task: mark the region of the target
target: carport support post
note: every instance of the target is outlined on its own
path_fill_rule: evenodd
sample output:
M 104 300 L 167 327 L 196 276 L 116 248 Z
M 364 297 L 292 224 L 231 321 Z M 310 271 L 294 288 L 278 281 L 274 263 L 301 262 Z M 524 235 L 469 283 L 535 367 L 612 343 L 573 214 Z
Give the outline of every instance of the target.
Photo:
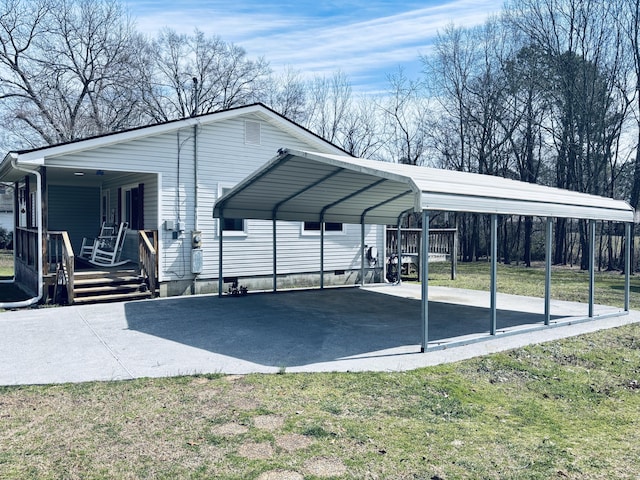
M 223 288 L 223 233 L 224 217 L 221 215 L 218 220 L 219 222 L 219 250 L 218 287 L 218 296 L 221 297 Z
M 324 216 L 320 220 L 320 288 L 324 290 L 324 237 L 325 231 Z
M 589 220 L 589 298 L 588 317 L 593 319 L 594 313 L 595 285 L 595 245 L 596 227 L 595 220 Z
M 398 219 L 397 234 L 397 262 L 396 271 L 397 277 L 396 284 L 401 285 L 402 257 L 402 247 L 401 240 L 402 230 L 401 226 L 403 215 L 404 217 L 404 212 L 399 215 Z
M 421 352 L 425 352 L 428 347 L 428 311 L 429 307 L 428 294 L 428 283 L 429 273 L 428 269 L 429 245 L 429 223 L 430 217 L 428 211 L 423 210 L 422 215 L 422 237 L 420 257 L 420 271 L 422 272 L 421 291 L 422 340 Z
M 625 288 L 624 311 L 629 312 L 630 308 L 629 304 L 630 298 L 630 285 L 631 263 L 631 244 L 632 240 L 631 235 L 631 223 L 626 223 L 625 226 Z
M 361 286 L 365 286 L 365 232 L 364 213 L 361 217 Z
M 496 335 L 497 318 L 496 312 L 497 280 L 497 215 L 492 213 L 491 218 L 491 260 L 490 301 L 490 335 Z
M 277 234 L 276 219 L 275 214 L 272 223 L 272 232 L 273 254 L 272 252 L 273 257 L 272 262 L 273 260 L 273 292 L 277 292 Z
M 551 274 L 552 252 L 552 243 L 553 221 L 552 217 L 548 217 L 546 223 L 546 233 L 545 256 L 545 291 L 544 308 L 545 316 L 544 325 L 550 325 L 550 305 L 551 283 Z

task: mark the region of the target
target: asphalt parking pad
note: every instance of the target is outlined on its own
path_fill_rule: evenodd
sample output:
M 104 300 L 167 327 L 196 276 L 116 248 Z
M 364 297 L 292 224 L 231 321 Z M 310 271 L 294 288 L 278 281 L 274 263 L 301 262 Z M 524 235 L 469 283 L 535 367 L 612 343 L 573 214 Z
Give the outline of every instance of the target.
M 399 349 L 403 352 L 419 352 L 421 347 L 420 300 L 355 288 L 278 292 L 219 298 L 214 296 L 168 299 L 158 302 L 128 303 L 125 308 L 127 323 L 130 329 L 254 364 L 279 368 L 324 363 L 349 358 L 392 354 Z M 476 306 L 431 301 L 429 305 L 429 341 L 437 343 L 452 338 L 467 337 L 487 333 L 489 329 L 489 309 Z M 532 324 L 543 324 L 544 315 L 527 312 L 502 310 L 498 312 L 500 328 L 508 328 Z
M 351 288 L 284 292 L 220 298 L 213 296 L 164 300 L 155 304 L 151 302 L 129 303 L 126 307 L 126 316 L 129 329 L 265 366 L 286 367 L 324 362 L 413 344 L 420 349 L 419 302 Z

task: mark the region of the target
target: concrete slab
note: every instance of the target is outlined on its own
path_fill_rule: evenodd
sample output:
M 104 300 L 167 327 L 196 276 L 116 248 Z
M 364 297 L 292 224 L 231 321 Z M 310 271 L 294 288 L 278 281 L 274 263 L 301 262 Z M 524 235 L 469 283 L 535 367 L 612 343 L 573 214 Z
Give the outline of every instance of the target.
M 543 300 L 498 294 L 498 326 L 500 335 L 489 337 L 489 293 L 437 287 L 430 287 L 430 346 L 442 349 L 420 353 L 420 289 L 418 285 L 404 285 L 399 287 L 379 286 L 255 294 L 239 297 L 195 296 L 110 304 L 37 309 L 0 313 L 0 385 L 74 382 L 211 373 L 239 374 L 254 373 L 337 371 L 397 371 L 455 361 L 526 345 L 640 321 L 640 311 L 619 317 L 597 319 L 586 323 L 564 324 L 558 319 L 569 315 L 572 322 L 587 314 L 587 305 L 569 302 L 552 302 L 555 327 L 524 333 L 517 332 L 542 324 Z M 616 309 L 597 307 L 596 314 L 608 314 Z M 471 344 L 454 346 L 456 342 Z

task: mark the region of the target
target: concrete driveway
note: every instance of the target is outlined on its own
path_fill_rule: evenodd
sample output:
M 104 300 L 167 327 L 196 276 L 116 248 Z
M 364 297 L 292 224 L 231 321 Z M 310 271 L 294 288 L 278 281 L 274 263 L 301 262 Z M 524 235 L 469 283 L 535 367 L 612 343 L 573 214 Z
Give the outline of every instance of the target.
M 0 385 L 74 382 L 168 376 L 202 373 L 234 374 L 315 371 L 397 371 L 438 364 L 640 321 L 640 311 L 628 315 L 574 324 L 559 323 L 556 327 L 529 332 L 523 330 L 542 323 L 543 300 L 505 295 L 498 295 L 498 336 L 489 337 L 488 293 L 436 287 L 430 288 L 430 347 L 447 347 L 420 354 L 420 291 L 418 285 L 404 285 L 400 287 L 382 286 L 253 294 L 242 297 L 195 296 L 109 304 L 36 309 L 0 313 Z M 587 305 L 568 302 L 552 302 L 552 311 L 556 316 L 586 317 Z M 610 313 L 611 309 L 599 307 L 596 314 Z

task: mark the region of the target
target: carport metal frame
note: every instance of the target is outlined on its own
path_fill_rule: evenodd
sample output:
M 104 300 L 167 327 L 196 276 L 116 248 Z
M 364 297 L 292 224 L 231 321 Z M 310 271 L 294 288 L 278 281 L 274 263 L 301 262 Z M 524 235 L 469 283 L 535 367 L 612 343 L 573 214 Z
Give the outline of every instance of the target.
M 412 211 L 422 214 L 421 267 L 421 351 L 445 348 L 456 343 L 429 345 L 428 261 L 430 211 L 445 211 L 489 214 L 491 220 L 489 337 L 558 326 L 561 322 L 551 322 L 551 267 L 553 218 L 574 218 L 589 221 L 589 286 L 588 317 L 570 319 L 570 323 L 629 314 L 631 225 L 635 212 L 626 202 L 490 176 L 379 162 L 348 157 L 284 149 L 272 160 L 219 199 L 214 206 L 214 217 L 219 218 L 219 250 L 218 295 L 223 295 L 223 229 L 225 213 L 230 217 L 272 220 L 273 242 L 273 292 L 277 291 L 277 220 L 320 221 L 320 288 L 324 288 L 325 222 L 359 223 L 361 228 L 360 284 L 365 285 L 365 227 L 368 214 L 376 211 L 375 224 L 389 224 L 396 220 L 400 239 L 402 217 Z M 497 326 L 497 236 L 498 214 L 546 217 L 544 324 L 515 332 L 499 332 Z M 624 311 L 595 316 L 594 312 L 595 298 L 595 241 L 597 220 L 625 223 L 625 248 Z M 306 184 L 301 173 L 306 168 L 319 170 Z M 350 178 L 363 184 L 352 189 L 344 188 Z M 391 186 L 390 191 L 376 192 L 378 186 Z M 481 336 L 474 340 L 465 340 L 459 343 L 469 343 L 487 338 Z M 400 241 L 398 243 L 398 261 L 401 261 Z M 341 175 L 348 178 L 337 181 Z M 321 188 L 324 195 L 316 193 Z

